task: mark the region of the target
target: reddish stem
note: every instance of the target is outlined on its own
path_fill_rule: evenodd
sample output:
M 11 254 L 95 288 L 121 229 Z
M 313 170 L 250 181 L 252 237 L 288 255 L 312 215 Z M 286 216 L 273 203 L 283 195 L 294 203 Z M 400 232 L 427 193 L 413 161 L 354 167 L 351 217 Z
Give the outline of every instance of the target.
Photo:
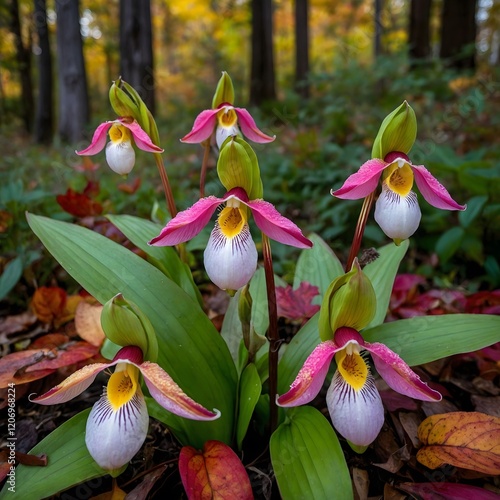
M 168 209 L 172 218 L 176 216 L 177 212 L 173 194 L 165 167 L 163 161 L 163 159 L 160 153 L 155 153 L 154 155 L 161 180 L 163 189 L 165 194 Z
M 361 244 L 362 239 L 368 218 L 375 196 L 375 192 L 373 192 L 364 199 L 363 203 L 357 223 L 348 258 L 345 270 L 349 272 L 352 266 L 354 259 L 357 255 L 359 251 Z
M 204 152 L 200 176 L 200 198 L 203 198 L 205 195 L 205 186 L 206 174 L 208 162 L 210 151 L 210 143 L 211 139 L 210 138 L 205 141 L 204 146 Z

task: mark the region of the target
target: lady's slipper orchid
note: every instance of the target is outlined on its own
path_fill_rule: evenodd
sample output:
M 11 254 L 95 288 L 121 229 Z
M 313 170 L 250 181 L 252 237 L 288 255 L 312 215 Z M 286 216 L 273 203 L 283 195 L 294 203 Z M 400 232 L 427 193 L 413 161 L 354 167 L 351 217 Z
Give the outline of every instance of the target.
M 200 143 L 210 138 L 216 127 L 216 140 L 219 150 L 227 137 L 239 134 L 239 125 L 244 135 L 249 139 L 257 143 L 265 143 L 272 142 L 276 137 L 267 135 L 258 128 L 254 120 L 248 111 L 242 108 L 237 108 L 228 103 L 222 103 L 216 109 L 204 110 L 196 118 L 191 132 L 182 138 L 180 142 L 191 143 Z
M 387 154 L 384 160 L 375 158 L 364 163 L 359 170 L 348 178 L 340 189 L 331 192 L 332 195 L 342 199 L 357 199 L 366 197 L 377 188 L 379 177 L 383 174 L 382 192 L 376 203 L 375 212 L 375 219 L 387 236 L 397 241 L 409 238 L 418 228 L 421 216 L 416 194 L 412 189 L 414 180 L 426 201 L 435 207 L 446 210 L 465 210 L 467 206 L 459 204 L 453 200 L 447 190 L 432 175 L 424 166 L 413 165 L 406 154 L 397 151 Z
M 104 469 L 112 471 L 120 468 L 131 460 L 141 447 L 147 435 L 149 421 L 146 403 L 140 387 L 139 377 L 141 373 L 152 397 L 163 407 L 176 415 L 195 420 L 214 420 L 220 416 L 219 410 L 209 411 L 188 397 L 173 380 L 158 364 L 144 361 L 141 349 L 135 346 L 122 347 L 111 363 L 98 363 L 85 366 L 71 375 L 61 383 L 44 394 L 32 400 L 36 403 L 47 405 L 67 402 L 88 388 L 100 372 L 112 366 L 116 366 L 100 399 L 94 404 L 87 422 L 85 439 L 88 450 L 96 462 Z
M 223 198 L 211 196 L 199 200 L 193 206 L 182 212 L 169 222 L 159 235 L 150 241 L 150 245 L 167 246 L 179 244 L 196 236 L 208 223 L 213 213 L 219 205 L 226 204 L 219 215 L 204 254 L 205 268 L 211 280 L 221 289 L 237 290 L 246 284 L 254 274 L 257 264 L 257 251 L 249 230 L 247 206 L 252 212 L 256 224 L 262 232 L 278 242 L 301 248 L 310 248 L 313 242 L 304 237 L 300 229 L 290 220 L 280 215 L 273 205 L 261 199 L 249 200 L 244 189 L 238 187 L 230 190 Z
M 442 398 L 438 392 L 428 387 L 397 354 L 381 343 L 367 343 L 355 329 L 348 327 L 341 327 L 336 331 L 333 339 L 320 343 L 308 357 L 288 392 L 277 398 L 277 405 L 285 407 L 297 406 L 310 402 L 320 391 L 334 355 L 338 366 L 327 393 L 326 400 L 333 425 L 342 436 L 355 445 L 362 447 L 367 446 L 375 440 L 384 422 L 384 411 L 381 400 L 366 360 L 361 353 L 367 350 L 371 355 L 378 373 L 392 389 L 404 395 L 425 401 L 438 401 Z
M 98 126 L 93 136 L 91 144 L 86 149 L 75 152 L 81 156 L 90 156 L 98 153 L 104 149 L 106 142 L 106 133 L 109 131 L 110 142 L 106 145 L 106 159 L 109 166 L 114 172 L 123 175 L 129 174 L 135 164 L 135 153 L 132 143 L 132 138 L 138 148 L 147 152 L 158 153 L 162 153 L 163 149 L 155 145 L 147 134 L 136 121 L 129 118 L 120 118 L 116 120 L 105 122 Z

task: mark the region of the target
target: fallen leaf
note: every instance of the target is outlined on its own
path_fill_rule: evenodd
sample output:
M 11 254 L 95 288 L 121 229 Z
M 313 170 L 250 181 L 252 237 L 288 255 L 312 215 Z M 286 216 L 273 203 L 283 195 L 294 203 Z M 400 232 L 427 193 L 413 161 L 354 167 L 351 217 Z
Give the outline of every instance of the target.
M 500 396 L 486 397 L 487 396 L 472 395 L 471 400 L 474 406 L 475 411 L 481 412 L 493 416 L 500 417 Z
M 145 475 L 141 482 L 128 494 L 126 498 L 130 500 L 147 500 L 149 493 L 155 484 L 161 477 L 165 471 L 168 467 L 168 465 L 163 465 L 153 468 L 149 473 Z
M 243 465 L 233 450 L 223 443 L 216 441 L 207 441 L 203 448 L 203 452 L 199 452 L 192 447 L 188 446 L 182 448 L 179 457 L 179 470 L 183 485 L 189 500 L 198 500 L 202 499 L 213 500 L 229 499 L 234 500 L 245 500 L 254 499 L 249 478 Z
M 83 339 L 95 346 L 101 346 L 105 338 L 105 335 L 101 325 L 100 319 L 103 306 L 97 302 L 91 303 L 86 300 L 81 300 L 76 308 L 75 317 L 75 326 L 77 334 Z
M 442 465 L 447 464 L 484 473 L 490 475 L 500 474 L 500 418 L 477 412 L 455 412 L 450 413 L 434 415 L 425 419 L 419 427 L 418 432 L 418 438 L 424 446 L 417 452 L 417 460 L 424 465 L 432 469 L 436 469 Z
M 369 476 L 367 471 L 354 467 L 352 471 L 352 478 L 355 489 L 355 500 L 367 500 L 368 496 L 369 488 Z
M 319 293 L 318 287 L 306 282 L 302 282 L 298 288 L 294 290 L 290 285 L 283 287 L 276 287 L 276 293 L 278 316 L 294 320 L 302 320 L 310 318 L 320 310 L 320 305 L 313 305 L 312 301 Z
M 21 384 L 42 378 L 54 372 L 54 369 L 47 369 L 39 370 L 27 373 L 26 369 L 30 366 L 42 361 L 46 356 L 50 356 L 50 350 L 28 350 L 12 353 L 5 356 L 0 359 L 0 388 L 8 387 L 9 383 Z
M 39 320 L 48 324 L 52 324 L 56 318 L 62 315 L 66 304 L 67 296 L 66 291 L 58 287 L 40 287 L 35 292 L 31 304 L 31 308 Z
M 136 177 L 132 183 L 121 183 L 117 186 L 119 190 L 127 194 L 133 194 L 138 190 L 141 185 L 141 179 L 140 177 Z
M 27 311 L 20 314 L 16 315 L 7 316 L 0 319 L 0 335 L 1 343 L 7 343 L 6 337 L 15 333 L 21 332 L 25 330 L 34 324 L 37 319 L 35 315 Z
M 413 495 L 417 495 L 423 500 L 498 500 L 498 494 L 488 490 L 474 486 L 444 482 L 430 482 L 426 483 L 401 483 L 398 488 Z
M 92 200 L 87 194 L 77 192 L 70 188 L 69 188 L 65 195 L 57 195 L 56 200 L 63 210 L 76 217 L 82 218 L 87 216 L 100 215 L 103 209 L 101 204 Z
M 400 412 L 399 417 L 400 421 L 413 446 L 416 448 L 419 446 L 418 433 L 418 429 L 420 422 L 419 416 L 415 413 L 408 413 Z

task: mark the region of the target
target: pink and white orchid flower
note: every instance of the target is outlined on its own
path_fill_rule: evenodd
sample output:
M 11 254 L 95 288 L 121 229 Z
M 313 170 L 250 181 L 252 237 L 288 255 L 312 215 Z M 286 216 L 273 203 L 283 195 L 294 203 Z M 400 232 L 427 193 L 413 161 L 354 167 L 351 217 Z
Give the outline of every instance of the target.
M 303 405 L 313 400 L 322 388 L 331 361 L 335 355 L 337 368 L 326 396 L 327 405 L 333 425 L 342 436 L 357 446 L 367 446 L 374 441 L 381 429 L 384 421 L 384 411 L 381 399 L 366 361 L 361 352 L 368 351 L 371 355 L 378 373 L 392 389 L 404 395 L 425 401 L 439 401 L 442 397 L 438 392 L 428 387 L 397 354 L 381 343 L 367 343 L 355 329 L 343 326 L 335 332 L 334 339 L 320 343 L 308 357 L 288 392 L 277 398 L 277 405 L 285 407 Z
M 447 190 L 432 175 L 424 166 L 413 165 L 406 154 L 399 152 L 391 152 L 383 159 L 372 159 L 363 164 L 357 172 L 349 176 L 341 188 L 335 191 L 331 190 L 332 195 L 342 199 L 355 199 L 364 198 L 376 190 L 380 176 L 383 172 L 382 191 L 376 203 L 374 218 L 386 235 L 392 239 L 401 241 L 410 237 L 417 230 L 421 216 L 416 193 L 412 190 L 414 178 L 422 195 L 428 203 L 439 209 L 450 210 L 465 210 L 467 206 L 459 204 L 453 200 Z
M 91 143 L 86 149 L 75 152 L 81 156 L 89 156 L 97 154 L 106 146 L 106 160 L 110 168 L 115 172 L 122 175 L 128 174 L 133 168 L 135 164 L 135 153 L 132 143 L 132 138 L 138 148 L 147 152 L 158 153 L 162 153 L 163 149 L 155 145 L 147 134 L 140 126 L 137 121 L 127 118 L 120 118 L 116 120 L 105 122 L 98 126 L 94 133 Z M 106 136 L 109 129 L 110 142 L 106 145 Z
M 111 362 L 90 364 L 75 372 L 57 386 L 31 401 L 44 405 L 63 403 L 72 399 L 88 388 L 100 372 L 112 366 L 116 366 L 101 397 L 94 405 L 87 420 L 85 440 L 88 451 L 101 468 L 108 470 L 117 470 L 130 461 L 141 447 L 147 435 L 149 420 L 146 403 L 140 385 L 139 377 L 141 373 L 152 397 L 163 407 L 174 414 L 190 419 L 207 421 L 216 419 L 221 415 L 217 409 L 211 412 L 187 396 L 173 380 L 158 364 L 144 361 L 141 349 L 135 346 L 122 347 Z
M 248 111 L 242 108 L 237 108 L 228 103 L 223 103 L 215 109 L 204 110 L 196 118 L 191 132 L 182 138 L 180 142 L 191 143 L 199 143 L 208 139 L 212 134 L 216 126 L 216 141 L 219 148 L 220 149 L 225 140 L 230 136 L 238 135 L 240 126 L 244 135 L 253 142 L 260 143 L 265 143 L 272 142 L 276 136 L 269 136 L 262 132 L 257 126 L 254 120 Z
M 244 189 L 238 187 L 232 189 L 222 198 L 211 196 L 201 199 L 188 209 L 179 213 L 166 226 L 159 235 L 151 240 L 149 244 L 159 246 L 172 246 L 186 241 L 197 235 L 208 223 L 218 205 L 225 204 L 219 215 L 204 253 L 205 268 L 212 282 L 222 289 L 237 290 L 249 282 L 257 267 L 257 251 L 249 230 L 247 206 L 251 211 L 256 224 L 262 232 L 278 242 L 301 248 L 310 248 L 313 242 L 304 237 L 300 229 L 291 221 L 283 216 L 269 203 L 263 200 L 249 200 Z

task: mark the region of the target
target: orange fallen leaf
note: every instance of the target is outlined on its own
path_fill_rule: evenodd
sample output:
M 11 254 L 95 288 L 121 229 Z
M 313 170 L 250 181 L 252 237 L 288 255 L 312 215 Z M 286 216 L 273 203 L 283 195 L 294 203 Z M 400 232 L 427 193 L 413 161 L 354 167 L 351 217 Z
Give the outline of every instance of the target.
M 243 464 L 233 450 L 223 443 L 216 441 L 207 441 L 204 446 L 203 452 L 199 452 L 192 447 L 186 446 L 181 449 L 179 460 L 179 469 L 183 485 L 189 500 L 222 500 L 226 499 L 237 500 L 247 500 L 254 499 L 249 479 Z
M 40 287 L 35 292 L 31 304 L 31 308 L 39 320 L 45 323 L 51 324 L 58 317 L 63 313 L 66 304 L 67 296 L 66 292 L 62 288 L 56 287 Z
M 472 470 L 491 475 L 500 474 L 500 418 L 477 412 L 453 412 L 433 415 L 425 419 L 420 425 L 418 431 L 418 438 L 424 446 L 417 452 L 417 460 L 424 465 L 432 469 L 436 469 L 444 464 L 449 464 L 454 466 Z
M 101 325 L 100 318 L 103 306 L 97 302 L 93 303 L 83 299 L 77 306 L 75 316 L 75 327 L 76 331 L 80 337 L 95 346 L 100 346 L 103 342 L 105 338 L 105 335 Z

